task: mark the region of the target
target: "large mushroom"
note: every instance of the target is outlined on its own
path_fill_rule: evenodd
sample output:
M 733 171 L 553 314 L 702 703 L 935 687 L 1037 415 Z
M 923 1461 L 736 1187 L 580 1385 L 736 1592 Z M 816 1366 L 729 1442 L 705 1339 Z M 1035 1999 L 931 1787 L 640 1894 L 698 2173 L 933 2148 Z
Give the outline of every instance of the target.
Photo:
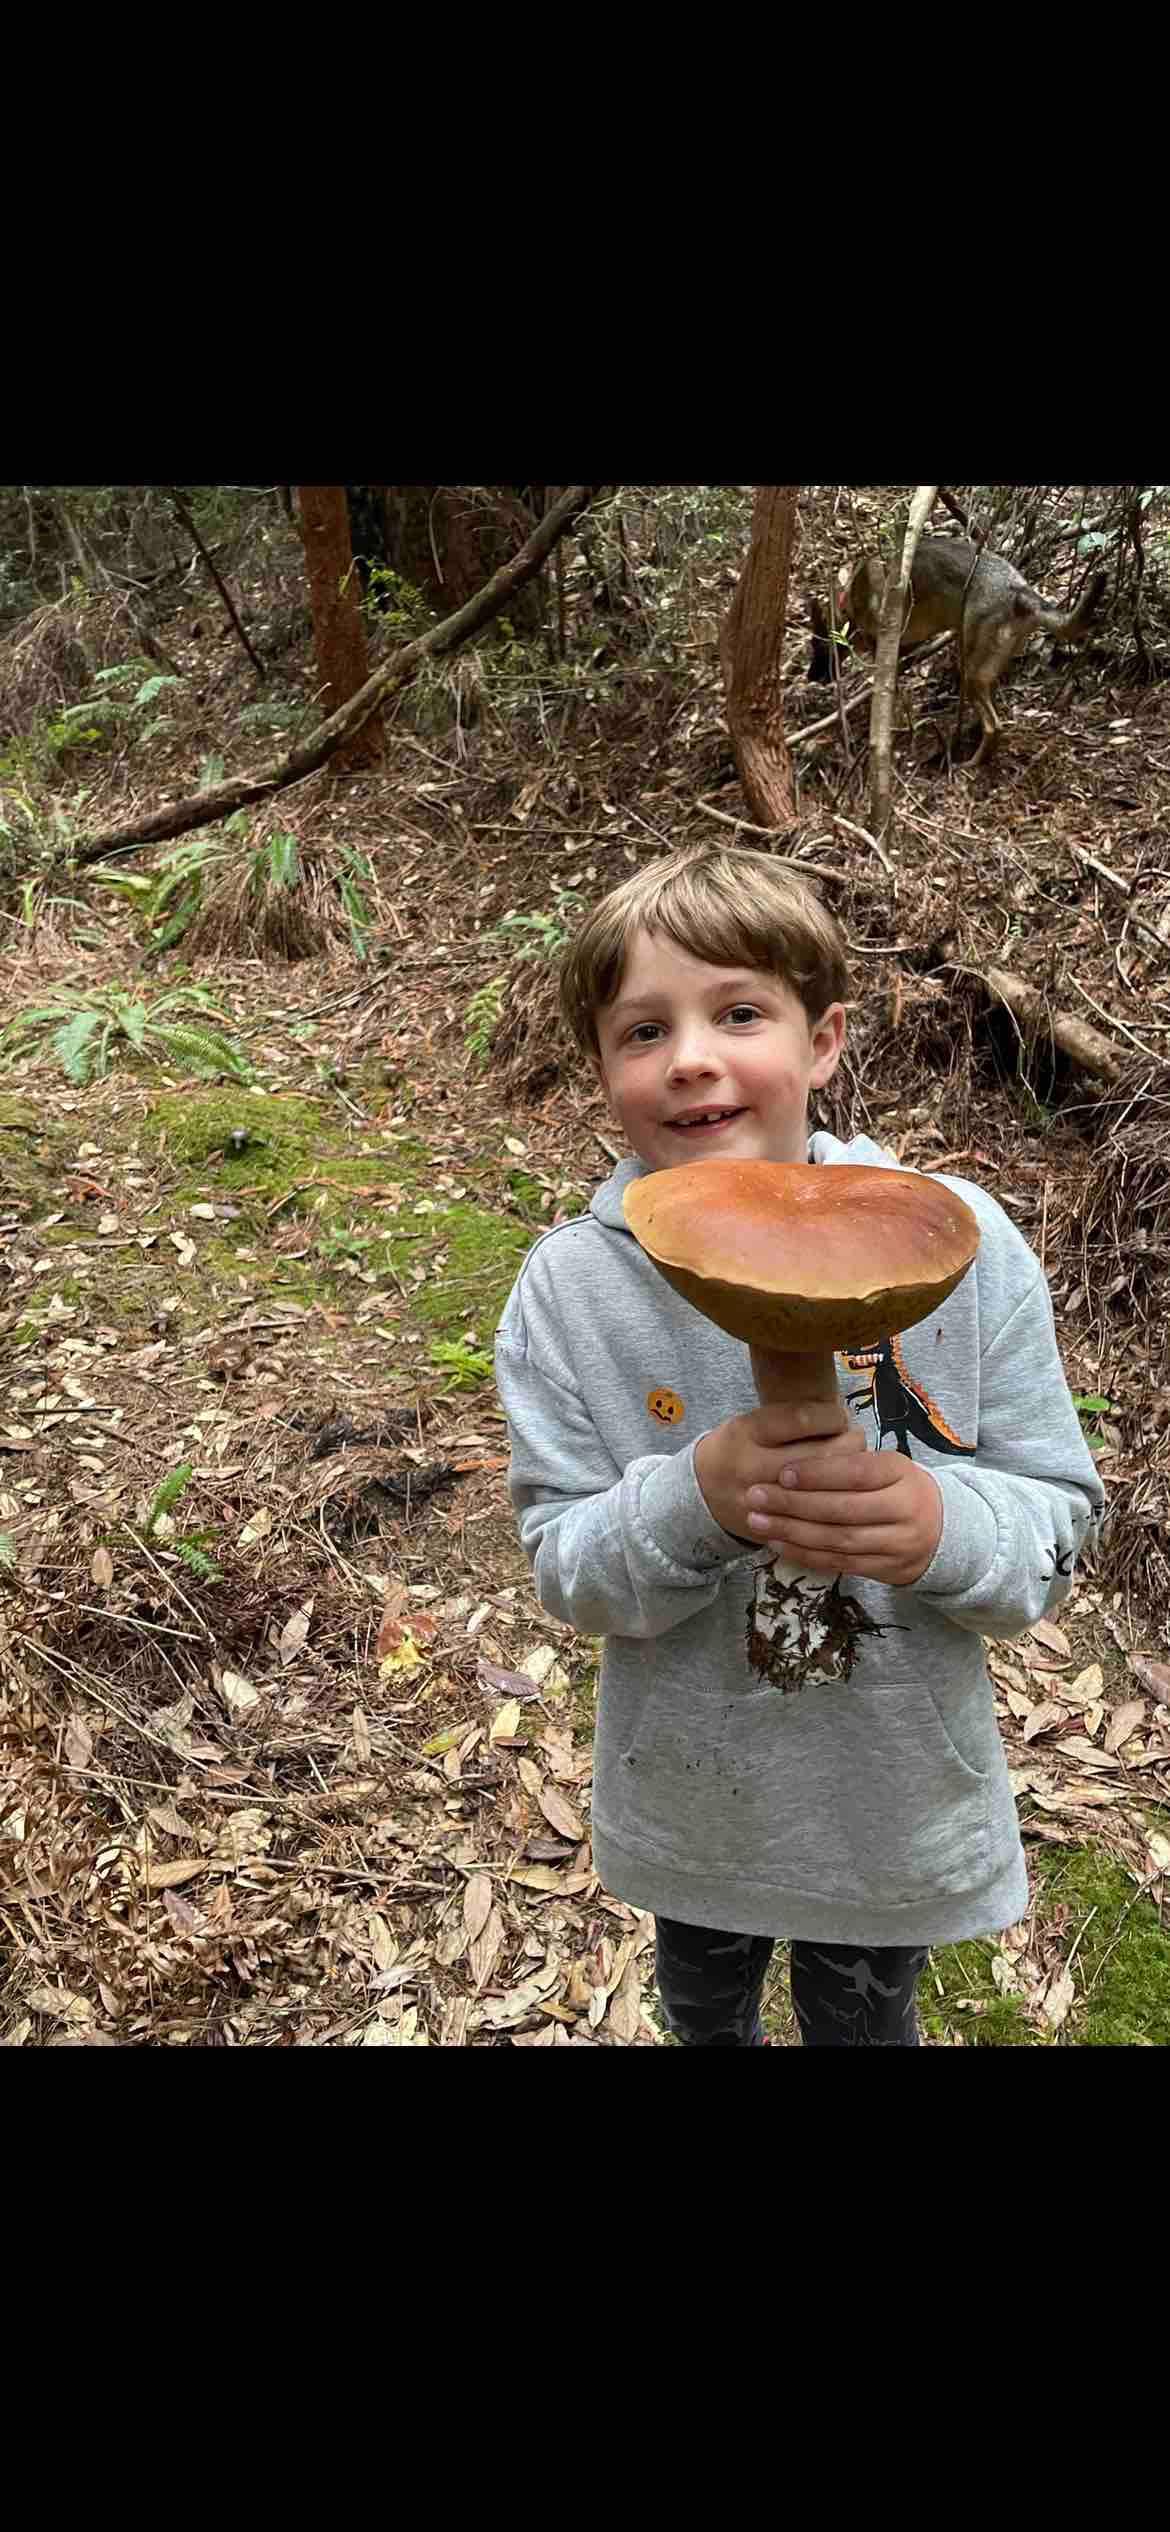
M 879 1167 L 711 1159 L 631 1180 L 622 1200 L 627 1224 L 655 1265 L 689 1303 L 749 1348 L 758 1395 L 768 1404 L 837 1398 L 836 1354 L 874 1348 L 931 1314 L 960 1282 L 974 1260 L 981 1234 L 973 1210 L 936 1179 Z M 756 1672 L 788 1691 L 810 1678 L 848 1678 L 860 1639 L 874 1624 L 852 1597 L 783 1558 L 770 1557 L 760 1570 L 749 1624 L 748 1655 Z

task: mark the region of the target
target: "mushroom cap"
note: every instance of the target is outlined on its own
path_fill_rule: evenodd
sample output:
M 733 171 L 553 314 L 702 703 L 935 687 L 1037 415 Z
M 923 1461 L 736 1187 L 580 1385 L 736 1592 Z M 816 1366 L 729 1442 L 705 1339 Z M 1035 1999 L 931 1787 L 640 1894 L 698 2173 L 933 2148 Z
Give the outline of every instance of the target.
M 631 1181 L 623 1193 L 623 1210 L 630 1230 L 666 1278 L 695 1307 L 734 1338 L 769 1352 L 818 1353 L 871 1345 L 916 1323 L 936 1309 L 969 1270 L 981 1236 L 973 1210 L 939 1180 L 892 1168 L 711 1159 L 656 1172 Z

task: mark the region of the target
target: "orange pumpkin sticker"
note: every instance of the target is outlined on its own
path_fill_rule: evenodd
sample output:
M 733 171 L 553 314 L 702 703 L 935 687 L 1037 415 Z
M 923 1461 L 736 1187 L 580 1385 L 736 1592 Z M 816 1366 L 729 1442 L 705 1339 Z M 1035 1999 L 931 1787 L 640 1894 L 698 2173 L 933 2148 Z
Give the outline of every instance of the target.
M 674 1391 L 665 1387 L 655 1387 L 648 1393 L 646 1401 L 649 1412 L 659 1421 L 668 1425 L 674 1425 L 681 1421 L 685 1413 L 684 1403 Z

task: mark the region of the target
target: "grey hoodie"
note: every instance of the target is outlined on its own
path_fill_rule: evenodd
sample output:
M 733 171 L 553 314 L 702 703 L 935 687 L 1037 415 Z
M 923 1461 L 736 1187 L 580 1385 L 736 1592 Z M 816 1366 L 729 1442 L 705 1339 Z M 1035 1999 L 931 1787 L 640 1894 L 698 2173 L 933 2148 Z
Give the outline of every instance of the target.
M 962 1179 L 944 1178 L 976 1212 L 983 1233 L 975 1266 L 938 1312 L 867 1360 L 838 1359 L 838 1380 L 850 1410 L 879 1448 L 903 1448 L 936 1476 L 943 1499 L 943 1532 L 931 1565 L 907 1590 L 850 1577 L 847 1587 L 883 1632 L 864 1635 L 848 1681 L 810 1681 L 793 1696 L 759 1684 L 746 1659 L 746 1622 L 760 1551 L 727 1534 L 709 1512 L 694 1473 L 694 1442 L 716 1423 L 757 1406 L 748 1353 L 670 1289 L 624 1225 L 622 1191 L 643 1165 L 628 1160 L 594 1196 L 588 1213 L 544 1235 L 526 1258 L 497 1333 L 497 1379 L 511 1434 L 511 1493 L 542 1606 L 577 1629 L 605 1637 L 595 1748 L 593 1840 L 596 1868 L 608 1889 L 642 1909 L 733 1932 L 872 1946 L 953 1942 L 1018 1921 L 1028 1904 L 1024 1861 L 981 1639 L 1013 1636 L 1068 1597 L 1074 1562 L 1104 1498 L 1060 1365 L 1046 1278 L 1026 1243 L 991 1195 Z M 809 1152 L 815 1162 L 898 1165 L 864 1136 L 847 1144 L 818 1131 Z

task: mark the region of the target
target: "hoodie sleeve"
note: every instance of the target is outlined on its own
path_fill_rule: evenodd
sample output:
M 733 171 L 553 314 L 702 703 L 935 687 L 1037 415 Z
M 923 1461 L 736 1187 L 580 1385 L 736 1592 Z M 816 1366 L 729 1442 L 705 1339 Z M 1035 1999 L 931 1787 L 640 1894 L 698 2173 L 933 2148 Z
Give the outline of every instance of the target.
M 978 1459 L 967 1467 L 931 1468 L 943 1499 L 943 1529 L 934 1558 L 913 1589 L 955 1624 L 990 1637 L 1011 1637 L 1060 1606 L 1071 1591 L 1074 1563 L 1104 1505 L 1104 1489 L 1082 1434 L 1058 1354 L 1051 1301 L 1043 1273 L 1038 1267 L 1028 1288 L 981 1357 Z
M 510 1493 L 542 1607 L 583 1632 L 644 1638 L 662 1634 L 714 1601 L 731 1565 L 755 1562 L 757 1550 L 721 1529 L 707 1507 L 694 1472 L 694 1448 L 638 1456 L 621 1470 L 606 1447 L 549 1329 L 539 1327 L 544 1314 L 535 1292 L 526 1307 L 518 1285 L 507 1307 L 496 1341 L 497 1382 L 511 1440 Z

